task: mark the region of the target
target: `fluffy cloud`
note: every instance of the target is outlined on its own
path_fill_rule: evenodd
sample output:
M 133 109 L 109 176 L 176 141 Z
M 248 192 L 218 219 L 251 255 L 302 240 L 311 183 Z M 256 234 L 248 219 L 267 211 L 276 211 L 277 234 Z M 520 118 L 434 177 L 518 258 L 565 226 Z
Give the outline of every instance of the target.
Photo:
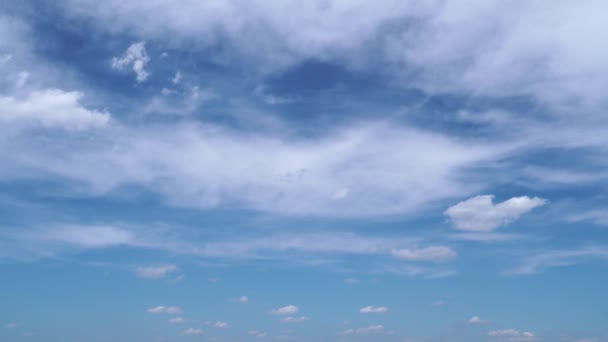
M 71 130 L 82 130 L 92 128 L 105 126 L 110 120 L 110 114 L 106 112 L 101 112 L 93 110 L 89 110 L 79 103 L 83 93 L 72 91 L 65 91 L 58 89 L 47 89 L 30 92 L 25 98 L 18 98 L 10 96 L 0 96 L 0 122 L 11 124 L 32 125 L 32 124 L 47 128 L 61 128 Z
M 136 273 L 139 277 L 153 279 L 157 279 L 162 278 L 171 273 L 177 271 L 177 266 L 170 264 L 166 264 L 164 265 L 160 265 L 143 267 L 139 267 L 136 269 Z
M 169 322 L 175 324 L 185 323 L 187 321 L 184 318 L 180 317 L 176 317 L 169 319 Z
M 182 335 L 201 335 L 203 334 L 203 330 L 199 329 L 192 328 L 188 328 L 182 332 Z
M 387 307 L 382 306 L 376 307 L 371 306 L 367 306 L 362 308 L 358 311 L 361 313 L 384 313 L 389 311 Z
M 287 306 L 275 309 L 274 309 L 270 312 L 277 315 L 289 315 L 297 313 L 299 310 L 297 306 L 291 305 L 289 305 Z
M 295 323 L 302 322 L 310 320 L 310 318 L 306 316 L 301 316 L 297 317 L 289 316 L 290 317 L 283 318 L 281 321 L 284 323 Z
M 183 311 L 180 307 L 174 306 L 164 307 L 166 306 L 158 306 L 147 310 L 147 312 L 155 314 L 161 314 L 163 313 L 176 315 L 174 314 L 179 314 L 183 313 Z
M 477 231 L 486 232 L 507 224 L 517 219 L 524 214 L 535 208 L 545 204 L 547 200 L 537 197 L 531 197 L 525 196 L 512 198 L 500 203 L 494 204 L 492 195 L 480 195 L 461 202 L 447 209 L 445 213 L 455 225 L 457 229 L 469 231 Z
M 149 74 L 145 69 L 146 64 L 150 61 L 150 59 L 145 48 L 145 42 L 137 42 L 128 47 L 127 51 L 125 53 L 122 57 L 114 57 L 112 60 L 112 67 L 118 69 L 123 69 L 126 67 L 131 66 L 136 75 L 137 82 L 144 82 L 148 78 Z
M 392 250 L 391 255 L 396 258 L 403 260 L 412 261 L 430 261 L 437 262 L 448 261 L 453 259 L 457 257 L 457 253 L 449 247 L 441 246 L 433 246 L 429 247 L 423 248 L 400 249 Z
M 503 330 L 499 330 L 493 331 L 488 332 L 488 336 L 495 339 L 502 341 L 516 342 L 517 341 L 532 341 L 536 339 L 536 337 L 533 333 L 527 332 L 522 332 L 512 329 L 507 329 Z

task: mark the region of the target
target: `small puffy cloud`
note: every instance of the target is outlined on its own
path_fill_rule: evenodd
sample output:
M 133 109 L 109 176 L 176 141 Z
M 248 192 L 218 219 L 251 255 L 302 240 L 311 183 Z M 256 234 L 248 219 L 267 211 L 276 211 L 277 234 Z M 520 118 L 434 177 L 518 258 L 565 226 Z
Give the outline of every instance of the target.
M 0 96 L 0 123 L 27 124 L 33 124 L 48 128 L 59 128 L 76 131 L 105 126 L 110 120 L 110 114 L 106 112 L 102 112 L 88 109 L 81 105 L 80 100 L 84 94 L 76 91 L 65 91 L 58 89 L 47 89 L 30 92 L 25 98 L 18 98 L 10 96 Z
M 396 249 L 391 251 L 391 255 L 396 258 L 403 260 L 412 261 L 426 261 L 439 262 L 451 260 L 457 257 L 457 253 L 449 247 L 441 246 L 430 246 L 432 247 L 420 248 L 414 248 Z
M 351 328 L 346 330 L 341 334 L 343 335 L 366 334 L 371 333 L 382 333 L 386 332 L 386 331 L 383 325 L 371 325 L 366 327 L 362 327 L 355 329 Z
M 136 75 L 137 82 L 144 82 L 148 78 L 149 74 L 145 69 L 146 64 L 150 61 L 150 59 L 145 48 L 145 42 L 139 42 L 131 45 L 127 50 L 123 56 L 119 58 L 115 56 L 112 60 L 112 67 L 116 69 L 122 70 L 126 67 L 131 66 Z
M 238 303 L 247 304 L 249 300 L 250 299 L 246 296 L 243 296 L 235 298 L 234 297 L 233 301 Z
M 255 337 L 260 338 L 267 336 L 267 333 L 262 331 L 254 330 L 252 330 L 248 332 L 249 334 Z
M 358 311 L 361 313 L 384 313 L 389 311 L 387 307 L 381 306 L 376 307 L 372 306 L 367 306 L 362 308 Z
M 297 306 L 291 305 L 289 305 L 287 306 L 275 309 L 271 311 L 272 314 L 281 315 L 289 315 L 297 313 L 299 310 Z
M 524 214 L 535 208 L 545 204 L 547 200 L 537 197 L 532 197 L 524 196 L 511 198 L 503 202 L 495 204 L 493 203 L 494 195 L 480 195 L 461 202 L 447 209 L 445 213 L 450 219 L 457 229 L 468 231 L 475 231 L 486 232 L 507 224 L 517 219 Z
M 468 321 L 469 324 L 485 324 L 489 322 L 488 320 L 482 319 L 481 318 L 477 316 L 472 316 Z
M 532 333 L 528 332 L 521 332 L 517 330 L 513 329 L 506 329 L 493 331 L 488 332 L 488 336 L 494 339 L 502 341 L 516 342 L 531 341 L 535 340 L 536 336 Z
M 172 82 L 175 84 L 181 83 L 180 82 L 182 78 L 182 75 L 180 71 L 177 71 L 175 75 L 172 79 Z
M 310 318 L 306 316 L 294 317 L 290 316 L 280 320 L 284 323 L 295 323 L 302 322 L 310 320 Z
M 174 324 L 178 324 L 186 322 L 186 320 L 184 318 L 180 317 L 177 317 L 169 319 L 169 322 Z
M 154 308 L 152 308 L 147 310 L 147 312 L 155 314 L 160 314 L 164 313 L 169 314 L 179 314 L 183 313 L 182 309 L 180 307 L 174 306 L 164 307 L 166 306 L 158 306 Z
M 137 276 L 144 278 L 153 279 L 158 279 L 162 278 L 171 273 L 176 271 L 177 267 L 172 264 L 166 264 L 162 265 L 142 267 L 137 267 L 136 272 Z
M 199 329 L 192 328 L 188 328 L 182 332 L 182 335 L 201 335 L 203 334 L 203 330 Z

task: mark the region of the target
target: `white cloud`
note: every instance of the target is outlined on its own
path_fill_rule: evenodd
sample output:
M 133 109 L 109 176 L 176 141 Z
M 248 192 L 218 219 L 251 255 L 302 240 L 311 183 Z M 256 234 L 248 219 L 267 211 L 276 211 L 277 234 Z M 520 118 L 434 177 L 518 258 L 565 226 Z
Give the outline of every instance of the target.
M 384 313 L 389 311 L 387 307 L 381 306 L 375 307 L 371 306 L 367 306 L 362 308 L 358 311 L 361 313 Z
M 150 61 L 150 59 L 145 48 L 145 42 L 138 42 L 129 46 L 129 47 L 123 56 L 119 58 L 115 56 L 112 60 L 112 67 L 118 69 L 123 69 L 126 67 L 131 66 L 136 75 L 137 82 L 144 82 L 148 78 L 149 74 L 145 69 L 146 64 Z
M 47 128 L 61 128 L 71 130 L 81 130 L 105 126 L 110 120 L 110 114 L 106 112 L 101 112 L 87 109 L 80 104 L 82 93 L 73 91 L 69 92 L 58 89 L 46 89 L 31 92 L 24 98 L 18 98 L 10 96 L 4 96 L 0 95 L 0 122 L 16 124 L 32 124 L 41 126 Z
M 482 319 L 481 318 L 477 316 L 472 316 L 468 321 L 469 324 L 485 324 L 489 322 L 488 320 Z
M 173 314 L 171 315 L 179 314 L 183 313 L 183 311 L 180 307 L 174 306 L 164 307 L 166 306 L 158 306 L 147 310 L 147 312 L 155 314 Z
M 297 313 L 299 310 L 297 306 L 292 305 L 288 305 L 288 306 L 283 307 L 272 310 L 271 313 L 278 315 L 289 315 Z
M 492 195 L 480 195 L 461 202 L 447 209 L 445 213 L 455 225 L 457 229 L 468 231 L 486 232 L 507 224 L 517 219 L 524 214 L 535 208 L 545 204 L 547 200 L 537 197 L 527 197 L 529 196 L 514 197 L 500 203 L 494 204 Z
M 452 249 L 448 247 L 442 246 L 430 246 L 432 247 L 420 248 L 414 248 L 396 249 L 391 251 L 391 255 L 396 258 L 403 260 L 412 261 L 430 261 L 437 262 L 448 261 L 453 259 L 457 257 L 457 253 Z
M 184 323 L 187 321 L 184 318 L 180 317 L 175 317 L 170 319 L 169 318 L 169 322 L 173 324 L 179 324 Z
M 180 71 L 177 71 L 175 75 L 172 79 L 172 82 L 175 84 L 181 83 L 180 82 L 182 78 L 182 75 Z
M 533 333 L 527 332 L 522 332 L 512 329 L 506 329 L 493 331 L 488 332 L 488 336 L 495 339 L 502 341 L 516 342 L 517 341 L 532 341 L 536 339 L 536 337 Z
M 246 296 L 240 296 L 242 297 L 234 298 L 233 301 L 238 303 L 247 304 L 249 302 L 249 298 Z
M 262 331 L 254 330 L 252 330 L 248 332 L 249 334 L 250 335 L 254 336 L 258 338 L 261 338 L 267 336 L 267 333 Z
M 136 269 L 136 273 L 139 277 L 153 279 L 158 279 L 162 278 L 171 273 L 177 271 L 177 266 L 170 264 L 166 264 L 162 265 L 159 265 L 143 267 L 139 267 Z
M 366 327 L 362 327 L 355 329 L 351 328 L 346 330 L 341 334 L 345 335 L 361 334 L 376 333 L 385 333 L 386 331 L 383 325 L 371 325 Z
M 296 317 L 288 316 L 290 317 L 283 318 L 281 321 L 284 323 L 297 323 L 306 321 L 310 320 L 310 318 L 306 316 L 302 316 Z
M 37 238 L 44 241 L 59 242 L 84 248 L 101 248 L 119 245 L 131 245 L 134 241 L 134 234 L 128 230 L 119 227 L 100 225 L 93 225 L 89 226 L 83 225 L 66 225 L 55 228 L 51 228 L 39 233 L 40 234 Z
M 217 321 L 215 322 L 211 322 L 208 324 L 215 328 L 228 328 L 229 326 L 230 325 L 226 322 L 221 321 Z
M 608 259 L 608 248 L 604 247 L 595 247 L 591 246 L 577 249 L 565 250 L 555 250 L 541 253 L 530 256 L 524 259 L 521 265 L 503 272 L 508 275 L 526 275 L 538 273 L 547 268 L 562 267 L 578 264 L 587 260 L 598 259 Z
M 203 334 L 203 330 L 199 329 L 192 328 L 188 328 L 182 332 L 182 335 L 201 335 Z

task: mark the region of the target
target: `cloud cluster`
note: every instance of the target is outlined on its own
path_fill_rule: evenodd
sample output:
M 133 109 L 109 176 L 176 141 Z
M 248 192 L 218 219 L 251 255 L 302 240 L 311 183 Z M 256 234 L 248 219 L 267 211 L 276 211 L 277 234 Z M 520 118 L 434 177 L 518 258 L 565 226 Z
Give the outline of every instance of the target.
M 545 204 L 547 200 L 537 197 L 527 197 L 529 196 L 514 197 L 500 203 L 494 204 L 492 195 L 481 195 L 466 200 L 448 208 L 445 213 L 454 224 L 457 229 L 476 232 L 487 232 L 509 223 L 535 208 Z
M 358 311 L 361 313 L 384 313 L 389 311 L 387 307 L 381 306 L 376 307 L 372 306 L 367 306 L 362 308 Z
M 169 314 L 174 315 L 183 313 L 183 311 L 180 307 L 174 306 L 167 306 L 169 307 L 163 306 L 156 306 L 158 307 L 151 308 L 147 310 L 147 312 L 155 314 Z
M 506 329 L 502 330 L 499 330 L 487 332 L 489 337 L 499 341 L 518 342 L 528 341 L 532 341 L 536 340 L 536 335 L 530 332 L 521 332 L 517 330 L 513 329 Z
M 133 71 L 136 75 L 137 82 L 144 82 L 148 78 L 149 74 L 145 69 L 146 64 L 151 60 L 147 53 L 145 46 L 145 42 L 138 42 L 129 46 L 125 54 L 121 57 L 114 57 L 112 60 L 112 67 L 120 70 L 126 67 L 131 66 Z

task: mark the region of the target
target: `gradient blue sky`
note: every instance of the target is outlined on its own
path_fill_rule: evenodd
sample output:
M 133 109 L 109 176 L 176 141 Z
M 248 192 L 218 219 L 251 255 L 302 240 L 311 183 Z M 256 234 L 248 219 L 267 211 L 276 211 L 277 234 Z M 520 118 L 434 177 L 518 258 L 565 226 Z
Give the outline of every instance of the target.
M 605 1 L 340 1 L 244 1 L 4 0 L 0 8 L 0 341 L 325 341 L 608 342 L 608 40 Z

